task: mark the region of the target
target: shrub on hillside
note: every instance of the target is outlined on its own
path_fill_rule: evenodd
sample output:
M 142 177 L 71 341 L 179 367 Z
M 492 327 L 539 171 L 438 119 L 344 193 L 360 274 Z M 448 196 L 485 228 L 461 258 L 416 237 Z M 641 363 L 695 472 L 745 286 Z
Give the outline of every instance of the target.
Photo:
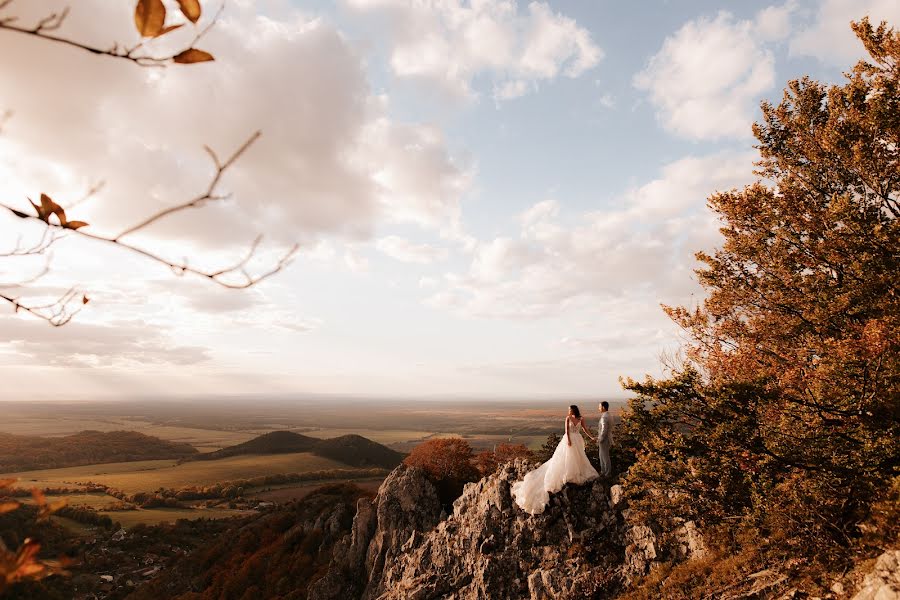
M 461 438 L 440 438 L 427 441 L 415 447 L 403 462 L 408 465 L 422 468 L 426 473 L 437 489 L 439 497 L 445 506 L 450 504 L 461 494 L 464 485 L 479 478 L 479 473 L 473 464 L 473 454 L 470 444 Z
M 523 459 L 534 460 L 534 453 L 525 446 L 521 444 L 513 444 L 505 443 L 496 445 L 494 450 L 481 452 L 474 457 L 473 463 L 479 472 L 484 476 L 495 472 L 499 466 L 518 459 Z

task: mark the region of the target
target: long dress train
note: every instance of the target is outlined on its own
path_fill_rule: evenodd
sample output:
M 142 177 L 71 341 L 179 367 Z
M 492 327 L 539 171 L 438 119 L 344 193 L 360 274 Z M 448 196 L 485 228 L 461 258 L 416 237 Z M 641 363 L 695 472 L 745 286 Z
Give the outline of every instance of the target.
M 560 441 L 551 458 L 536 469 L 526 474 L 524 479 L 513 484 L 511 492 L 516 503 L 526 512 L 532 515 L 542 513 L 549 502 L 549 494 L 559 492 L 566 483 L 582 484 L 598 477 L 598 473 L 591 464 L 585 452 L 584 440 L 580 432 L 580 424 L 576 422 L 573 427 L 570 422 L 569 433 L 572 443 L 569 447 L 565 435 Z

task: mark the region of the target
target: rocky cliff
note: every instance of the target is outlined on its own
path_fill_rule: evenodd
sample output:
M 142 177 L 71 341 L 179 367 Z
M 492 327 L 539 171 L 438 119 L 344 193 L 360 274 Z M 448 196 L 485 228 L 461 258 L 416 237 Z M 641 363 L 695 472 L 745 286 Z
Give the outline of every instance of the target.
M 629 529 L 624 522 L 620 490 L 599 480 L 583 486 L 568 486 L 553 496 L 545 513 L 531 517 L 514 505 L 509 487 L 534 466 L 520 461 L 501 467 L 496 473 L 466 487 L 461 497 L 454 502 L 452 514 L 443 518 L 435 489 L 421 471 L 401 465 L 387 478 L 373 502 L 361 501 L 350 533 L 337 546 L 328 573 L 311 588 L 310 600 L 332 600 L 352 598 L 389 600 L 515 598 L 544 599 L 610 597 L 636 574 L 644 572 L 661 553 L 651 532 Z
M 663 537 L 646 528 L 629 526 L 626 521 L 628 509 L 621 488 L 599 480 L 583 486 L 569 485 L 553 496 L 544 514 L 531 516 L 516 507 L 510 495 L 510 486 L 535 465 L 520 461 L 502 466 L 496 473 L 466 486 L 461 497 L 454 502 L 451 515 L 444 515 L 436 490 L 421 470 L 401 465 L 384 481 L 375 499 L 360 498 L 350 532 L 335 543 L 326 575 L 310 586 L 309 600 L 460 600 L 507 599 L 552 600 L 618 597 L 622 593 L 635 591 L 639 578 L 661 562 L 673 563 L 709 556 L 701 531 L 691 522 L 675 522 Z M 836 585 L 821 598 L 865 600 L 900 600 L 900 550 L 885 553 L 861 574 Z M 733 600 L 811 598 L 794 585 L 790 571 L 777 565 L 746 575 L 707 597 Z

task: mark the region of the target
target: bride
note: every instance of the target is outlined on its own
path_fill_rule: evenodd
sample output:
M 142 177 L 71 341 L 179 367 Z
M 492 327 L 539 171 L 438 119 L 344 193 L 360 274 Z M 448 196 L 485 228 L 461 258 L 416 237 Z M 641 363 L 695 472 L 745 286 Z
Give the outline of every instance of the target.
M 579 430 L 583 430 L 588 437 L 595 439 L 587 428 L 577 406 L 571 405 L 565 421 L 565 437 L 561 439 L 551 458 L 536 469 L 526 474 L 523 480 L 514 483 L 511 489 L 514 500 L 523 510 L 532 515 L 542 513 L 549 502 L 549 494 L 558 492 L 567 483 L 582 484 L 598 477 L 598 473 L 590 463 L 586 455 L 584 441 Z

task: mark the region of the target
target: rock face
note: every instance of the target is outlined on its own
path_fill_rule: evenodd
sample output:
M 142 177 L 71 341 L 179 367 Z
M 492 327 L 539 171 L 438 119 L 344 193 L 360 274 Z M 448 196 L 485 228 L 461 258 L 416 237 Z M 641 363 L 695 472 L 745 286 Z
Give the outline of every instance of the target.
M 900 550 L 893 550 L 884 553 L 877 560 L 873 569 L 864 579 L 861 586 L 853 600 L 900 600 Z
M 515 506 L 510 494 L 510 486 L 533 466 L 518 462 L 503 467 L 495 474 L 466 487 L 463 494 L 454 504 L 453 514 L 400 555 L 384 574 L 385 600 L 444 598 L 468 599 L 495 598 L 584 598 L 617 587 L 624 552 L 623 524 L 619 514 L 611 508 L 608 487 L 599 480 L 583 486 L 568 486 L 551 498 L 551 503 L 542 515 L 530 516 Z
M 336 545 L 327 574 L 310 588 L 309 600 L 345 600 L 349 598 L 360 598 L 366 600 L 377 598 L 384 592 L 383 575 L 387 565 L 391 565 L 401 552 L 424 533 L 432 530 L 441 518 L 441 506 L 436 491 L 421 470 L 401 465 L 394 470 L 382 484 L 376 498 L 371 502 L 360 500 L 350 533 Z
M 441 521 L 441 509 L 434 489 L 421 471 L 401 466 L 384 482 L 374 502 L 359 506 L 351 534 L 338 544 L 328 574 L 313 587 L 309 597 L 313 600 L 358 598 L 383 600 L 517 598 L 548 599 L 610 597 L 621 585 L 628 532 L 619 510 L 612 505 L 608 486 L 599 480 L 583 486 L 568 486 L 553 496 L 545 513 L 531 517 L 513 504 L 509 487 L 535 465 L 519 461 L 501 467 L 498 472 L 466 487 L 461 497 L 454 503 L 452 515 Z

